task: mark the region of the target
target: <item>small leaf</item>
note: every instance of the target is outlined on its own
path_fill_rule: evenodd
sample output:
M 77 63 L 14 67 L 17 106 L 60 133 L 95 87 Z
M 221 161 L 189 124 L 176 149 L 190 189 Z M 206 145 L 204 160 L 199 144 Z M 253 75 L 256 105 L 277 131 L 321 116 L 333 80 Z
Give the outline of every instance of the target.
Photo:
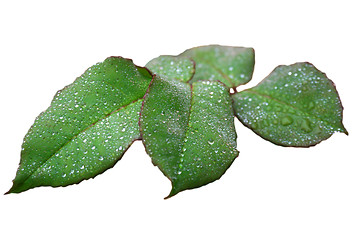
M 233 96 L 235 114 L 241 122 L 265 139 L 279 145 L 288 146 L 305 147 L 312 146 L 328 138 L 336 131 L 347 133 L 342 123 L 342 113 L 343 109 L 338 94 L 332 81 L 327 78 L 325 74 L 321 72 L 309 63 L 297 63 L 289 66 L 279 66 L 267 77 L 255 87 L 235 94 Z
M 144 95 L 152 78 L 151 74 L 144 68 L 137 67 L 129 60 L 118 57 L 110 57 L 103 62 L 95 65 L 90 68 L 73 83 L 57 93 L 48 109 L 37 117 L 34 124 L 25 137 L 22 148 L 20 165 L 12 186 L 8 193 L 18 193 L 39 186 L 51 186 L 55 187 L 78 183 L 82 180 L 92 178 L 110 168 L 119 160 L 133 141 L 140 138 L 140 134 L 138 126 L 139 115 Z
M 241 85 L 245 84 L 251 80 L 254 68 L 255 60 L 255 56 L 253 48 L 234 47 L 215 45 L 211 45 L 207 46 L 202 46 L 189 49 L 178 56 L 183 57 L 190 57 L 196 64 L 196 72 L 190 83 L 200 80 L 218 80 L 222 82 L 227 86 L 231 88 L 235 88 Z
M 168 198 L 184 190 L 200 187 L 220 178 L 238 155 L 236 148 L 236 134 L 233 119 L 233 111 L 228 88 L 216 81 L 205 81 L 195 82 L 191 85 L 172 79 L 165 79 L 155 78 L 149 89 L 148 93 L 145 97 L 140 122 L 140 129 L 145 147 L 153 162 L 172 182 L 172 189 Z
M 175 79 L 182 82 L 188 82 L 193 76 L 195 72 L 195 63 L 191 60 L 189 58 L 170 56 L 163 55 L 150 61 L 146 66 L 151 72 L 163 78 L 168 78 Z

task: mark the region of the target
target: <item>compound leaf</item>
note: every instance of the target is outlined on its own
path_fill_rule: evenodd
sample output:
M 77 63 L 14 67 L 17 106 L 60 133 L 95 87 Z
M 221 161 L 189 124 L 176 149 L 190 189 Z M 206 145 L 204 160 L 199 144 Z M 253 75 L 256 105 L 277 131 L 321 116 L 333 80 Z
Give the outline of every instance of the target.
M 232 96 L 233 98 L 235 114 L 241 122 L 263 138 L 279 145 L 286 146 L 305 147 L 312 146 L 328 138 L 336 131 L 347 133 L 342 123 L 342 115 L 343 109 L 338 94 L 332 81 L 327 78 L 325 74 L 316 69 L 312 64 L 304 62 L 286 66 L 279 66 L 267 77 L 255 87 L 237 93 Z
M 103 62 L 95 65 L 90 68 L 73 83 L 57 93 L 48 109 L 39 115 L 25 137 L 22 147 L 20 164 L 12 187 L 8 193 L 18 193 L 39 186 L 65 186 L 71 184 L 78 183 L 82 180 L 92 178 L 110 168 L 119 160 L 133 141 L 140 138 L 138 123 L 143 97 L 153 77 L 146 69 L 135 66 L 131 60 L 118 57 L 110 57 Z
M 145 97 L 140 122 L 140 128 L 144 145 L 153 162 L 172 182 L 172 189 L 168 198 L 184 190 L 200 187 L 220 178 L 238 155 L 236 148 L 236 134 L 233 119 L 233 111 L 228 88 L 217 81 L 203 81 L 195 82 L 191 85 L 172 79 L 165 79 L 155 78 L 149 89 L 148 93 Z

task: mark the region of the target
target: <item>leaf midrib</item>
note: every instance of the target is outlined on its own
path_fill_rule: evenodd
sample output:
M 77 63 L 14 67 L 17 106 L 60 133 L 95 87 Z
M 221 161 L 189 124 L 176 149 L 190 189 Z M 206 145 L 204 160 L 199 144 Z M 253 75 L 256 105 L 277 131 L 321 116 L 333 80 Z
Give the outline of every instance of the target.
M 315 119 L 315 120 L 323 122 L 332 128 L 333 128 L 334 132 L 338 130 L 338 127 L 336 127 L 332 124 L 330 123 L 326 120 L 322 119 L 319 117 L 311 114 L 301 109 L 294 106 L 283 101 L 273 97 L 274 96 L 267 95 L 254 90 L 255 89 L 248 89 L 243 92 L 248 92 L 259 96 L 265 98 L 266 98 L 284 105 L 297 111 L 300 112 L 308 117 Z
M 182 149 L 179 156 L 184 155 L 185 150 L 185 146 L 188 138 L 191 127 L 191 123 L 192 109 L 196 102 L 192 99 L 194 99 L 193 89 L 193 85 L 191 83 L 191 102 L 190 106 L 189 115 L 187 123 L 187 128 L 183 142 L 184 143 Z M 219 134 L 219 138 L 217 138 L 217 140 L 220 139 L 223 144 L 227 146 L 231 149 L 233 148 L 235 148 L 228 143 L 228 142 L 223 139 L 220 132 L 218 131 L 216 132 Z M 198 131 L 195 132 L 205 138 L 206 137 L 202 132 Z M 179 160 L 181 164 L 185 159 L 182 157 L 181 156 Z M 178 165 L 177 171 L 179 170 L 180 166 Z
M 232 87 L 235 87 L 233 83 L 232 82 L 232 81 L 223 71 L 218 68 L 213 64 L 209 61 L 201 57 L 197 56 L 195 58 L 201 59 L 199 60 L 205 63 L 211 67 L 221 75 L 228 83 L 225 85 L 228 85 Z M 196 73 L 196 64 L 195 66 L 195 75 Z M 196 59 L 191 59 L 195 62 L 198 62 L 194 60 Z
M 52 158 L 61 150 L 67 146 L 69 144 L 81 134 L 85 132 L 90 129 L 98 123 L 109 117 L 118 112 L 132 105 L 137 103 L 138 101 L 142 101 L 143 99 L 141 98 L 139 99 L 137 99 L 125 105 L 120 107 L 121 108 L 116 109 L 110 113 L 92 123 L 87 127 L 85 128 L 75 135 L 60 147 L 48 158 L 42 163 L 24 179 L 23 179 L 22 183 L 26 182 L 33 174 L 45 164 Z

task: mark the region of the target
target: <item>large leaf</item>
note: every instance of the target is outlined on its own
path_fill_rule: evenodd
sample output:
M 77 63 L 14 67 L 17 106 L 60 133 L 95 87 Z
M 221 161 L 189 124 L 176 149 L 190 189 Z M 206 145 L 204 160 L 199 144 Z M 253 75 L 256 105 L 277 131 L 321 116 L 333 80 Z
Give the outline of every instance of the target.
M 227 86 L 231 88 L 236 88 L 237 86 L 245 84 L 251 80 L 254 68 L 255 60 L 254 48 L 234 47 L 215 45 L 210 45 L 208 46 L 202 46 L 189 49 L 178 56 L 181 57 L 190 57 L 196 64 L 196 72 L 190 83 L 200 80 L 218 80 L 222 82 Z
M 343 109 L 338 94 L 332 81 L 327 78 L 325 74 L 321 72 L 309 63 L 298 63 L 288 66 L 279 66 L 257 86 L 233 95 L 235 113 L 239 120 L 262 137 L 278 145 L 305 147 L 314 145 L 329 137 L 336 131 L 347 133 L 342 123 L 342 113 Z
M 39 186 L 64 186 L 94 177 L 114 165 L 120 158 L 133 141 L 140 138 L 138 123 L 143 97 L 150 83 L 152 76 L 146 69 L 137 67 L 129 60 L 118 57 L 112 57 L 91 67 L 73 83 L 57 93 L 48 109 L 39 116 L 25 137 L 22 148 L 20 165 L 12 186 L 8 193 L 18 193 Z
M 188 58 L 184 57 L 179 57 L 163 55 L 152 60 L 146 64 L 146 67 L 153 73 L 163 78 L 169 78 L 184 82 L 188 82 L 193 76 L 195 72 L 195 63 Z
M 204 81 L 196 82 L 192 85 L 172 79 L 164 80 L 156 77 L 149 89 L 148 93 L 145 97 L 140 122 L 140 128 L 145 147 L 153 162 L 172 182 L 172 189 L 168 198 L 186 189 L 197 188 L 220 178 L 238 155 L 236 148 L 236 135 L 233 120 L 233 113 L 229 89 L 219 82 L 215 81 Z

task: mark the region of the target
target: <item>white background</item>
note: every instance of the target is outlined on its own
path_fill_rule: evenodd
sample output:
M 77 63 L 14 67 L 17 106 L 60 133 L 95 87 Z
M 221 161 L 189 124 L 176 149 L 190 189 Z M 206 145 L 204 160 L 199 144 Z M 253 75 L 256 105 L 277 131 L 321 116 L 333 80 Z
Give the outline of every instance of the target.
M 201 188 L 183 192 L 168 200 L 162 200 L 170 191 L 170 183 L 151 162 L 140 142 L 136 142 L 117 165 L 96 178 L 70 187 L 53 189 L 48 187 L 37 188 L 20 194 L 0 195 L 0 239 L 195 239 L 288 239 L 360 239 L 360 179 L 359 132 L 359 28 L 360 18 L 356 1 L 225 1 L 74 1 L 0 1 L 0 84 L 1 125 L 0 193 L 5 193 L 10 187 L 18 166 L 22 139 L 38 114 L 47 108 L 56 91 L 71 83 L 89 67 L 109 56 L 121 56 L 133 59 L 136 64 L 142 65 L 161 54 L 177 54 L 188 48 L 201 45 L 214 44 L 253 47 L 256 52 L 256 64 L 253 80 L 246 88 L 255 85 L 280 64 L 290 64 L 301 61 L 309 61 L 334 81 L 344 106 L 344 124 L 350 135 L 336 133 L 329 139 L 312 148 L 302 149 L 280 147 L 263 140 L 237 121 L 239 157 L 220 180 Z

